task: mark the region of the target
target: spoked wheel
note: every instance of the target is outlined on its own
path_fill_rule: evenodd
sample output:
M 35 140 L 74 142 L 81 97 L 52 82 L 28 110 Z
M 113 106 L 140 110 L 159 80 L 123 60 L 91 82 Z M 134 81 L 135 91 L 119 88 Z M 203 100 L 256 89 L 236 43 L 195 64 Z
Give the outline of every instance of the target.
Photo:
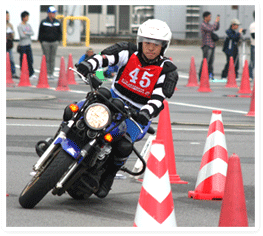
M 50 190 L 55 187 L 56 183 L 60 180 L 63 175 L 68 169 L 74 161 L 74 159 L 67 153 L 62 149 L 61 150 L 50 164 L 42 174 L 37 173 L 31 180 L 24 189 L 20 195 L 19 200 L 20 205 L 24 208 L 31 208 L 35 207 Z

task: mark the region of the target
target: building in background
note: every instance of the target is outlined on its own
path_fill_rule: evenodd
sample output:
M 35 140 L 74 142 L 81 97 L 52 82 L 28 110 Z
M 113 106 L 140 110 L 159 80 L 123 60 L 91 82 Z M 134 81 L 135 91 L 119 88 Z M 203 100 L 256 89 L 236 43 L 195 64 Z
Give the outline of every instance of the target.
M 106 35 L 115 36 L 113 35 L 135 37 L 139 25 L 148 19 L 156 18 L 167 22 L 167 23 L 171 29 L 174 39 L 201 39 L 200 26 L 202 22 L 202 15 L 204 11 L 210 11 L 212 14 L 212 23 L 218 14 L 221 16 L 220 24 L 220 28 L 217 32 L 220 38 L 225 38 L 225 30 L 229 28 L 231 19 L 238 18 L 241 23 L 241 27 L 245 29 L 249 29 L 250 22 L 253 22 L 253 18 L 252 14 L 255 9 L 255 5 L 168 5 L 83 5 L 79 6 L 73 5 L 55 5 L 58 11 L 57 15 L 66 16 L 79 14 L 82 16 L 87 16 L 90 20 L 90 35 Z M 29 5 L 25 6 L 18 3 L 17 6 L 7 9 L 11 14 L 11 21 L 15 29 L 20 22 L 20 15 L 23 10 L 27 10 L 34 17 L 34 23 L 31 16 L 31 24 L 36 35 L 38 35 L 38 29 L 40 21 L 47 16 L 47 10 L 50 5 Z M 77 22 L 72 22 L 68 21 L 67 33 L 69 34 L 76 29 Z M 86 22 L 82 20 L 79 27 L 82 37 L 85 37 L 85 26 Z M 248 30 L 244 37 L 249 38 Z
M 95 34 L 99 35 L 104 34 L 127 35 L 133 35 L 137 33 L 138 26 L 146 20 L 149 19 L 155 18 L 166 21 L 170 28 L 173 34 L 173 38 L 178 39 L 201 38 L 200 30 L 200 26 L 203 20 L 202 18 L 203 12 L 208 11 L 212 12 L 212 20 L 213 22 L 218 14 L 221 16 L 220 25 L 220 29 L 216 32 L 221 38 L 225 37 L 225 30 L 229 28 L 231 19 L 237 18 L 241 21 L 241 28 L 248 29 L 251 22 L 253 22 L 253 11 L 256 9 L 254 5 L 206 5 L 110 5 L 106 6 L 82 6 L 85 10 L 84 14 L 91 19 L 91 34 Z
M 220 29 L 216 32 L 221 38 L 225 37 L 225 32 L 230 26 L 230 21 L 234 18 L 238 18 L 241 23 L 241 27 L 244 29 L 249 29 L 249 25 L 253 22 L 253 12 L 255 9 L 255 5 L 241 5 L 237 6 L 229 5 L 173 5 L 169 6 L 166 5 L 162 6 L 155 7 L 154 12 L 154 17 L 163 20 L 167 22 L 170 27 L 173 34 L 173 38 L 178 39 L 201 38 L 200 27 L 203 20 L 202 17 L 204 11 L 210 11 L 212 15 L 211 23 L 215 21 L 217 15 L 220 15 Z M 249 37 L 248 32 L 246 37 Z

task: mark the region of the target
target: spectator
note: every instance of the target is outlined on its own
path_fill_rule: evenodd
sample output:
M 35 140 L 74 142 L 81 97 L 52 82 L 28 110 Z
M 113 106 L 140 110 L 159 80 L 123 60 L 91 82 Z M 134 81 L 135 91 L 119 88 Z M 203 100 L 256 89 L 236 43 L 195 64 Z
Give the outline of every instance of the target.
M 255 66 L 255 10 L 253 13 L 254 22 L 250 24 L 249 31 L 250 29 L 250 40 L 251 44 L 250 51 L 251 52 L 250 57 L 249 71 L 249 75 L 251 79 L 254 79 L 253 72 L 253 70 Z
M 34 33 L 31 26 L 27 22 L 29 18 L 29 14 L 27 11 L 23 11 L 21 14 L 21 18 L 22 22 L 18 25 L 18 31 L 20 39 L 19 43 L 20 47 L 20 68 L 22 68 L 23 53 L 27 55 L 27 59 L 29 72 L 30 79 L 35 79 L 37 78 L 35 74 L 34 75 L 33 62 L 33 58 L 31 46 L 31 36 L 35 34 Z
M 19 78 L 16 74 L 16 70 L 14 61 L 13 54 L 12 50 L 13 46 L 14 32 L 12 24 L 9 22 L 10 16 L 8 11 L 6 11 L 6 52 L 10 53 L 9 54 L 11 67 L 12 77 L 16 79 Z
M 78 64 L 79 64 L 83 61 L 88 59 L 94 56 L 95 55 L 93 49 L 92 48 L 88 48 L 85 54 L 83 55 L 82 56 L 79 60 Z
M 108 67 L 103 73 L 104 77 L 109 78 L 113 78 L 115 74 L 118 70 L 118 68 L 115 64 L 115 66 L 108 66 Z M 80 58 L 78 63 L 79 65 L 82 61 L 87 60 L 95 56 L 94 52 L 92 48 L 88 48 L 85 54 L 80 57 L 82 58 Z
M 118 66 L 116 65 L 114 66 L 108 66 L 107 70 L 105 70 L 103 74 L 105 78 L 113 78 L 118 71 Z
M 62 39 L 62 34 L 61 25 L 60 23 L 55 17 L 57 11 L 55 7 L 51 5 L 48 9 L 47 14 L 48 14 L 47 18 L 41 21 L 39 29 L 39 33 L 38 40 L 40 41 L 42 48 L 43 53 L 46 57 L 48 79 L 54 79 L 53 75 L 54 71 L 55 64 L 55 60 L 57 49 L 59 43 Z
M 211 13 L 207 11 L 203 13 L 203 22 L 201 26 L 202 44 L 203 59 L 205 58 L 207 59 L 209 76 L 212 80 L 214 75 L 213 71 L 214 53 L 215 47 L 215 43 L 212 38 L 211 36 L 212 32 L 218 30 L 220 25 L 219 23 L 220 19 L 220 16 L 218 15 L 213 25 L 209 24 L 209 23 L 211 20 Z M 199 74 L 199 80 L 200 80 L 202 69 L 202 62 L 200 67 Z
M 238 78 L 239 74 L 238 75 L 239 65 L 238 47 L 238 43 L 241 37 L 241 34 L 243 30 L 241 27 L 237 33 L 240 23 L 238 19 L 232 19 L 231 22 L 230 28 L 227 30 L 226 31 L 227 36 L 224 42 L 223 49 L 223 50 L 226 55 L 226 59 L 227 61 L 221 76 L 222 78 L 226 78 L 227 77 L 229 65 L 230 57 L 233 57 L 235 68 L 236 78 Z

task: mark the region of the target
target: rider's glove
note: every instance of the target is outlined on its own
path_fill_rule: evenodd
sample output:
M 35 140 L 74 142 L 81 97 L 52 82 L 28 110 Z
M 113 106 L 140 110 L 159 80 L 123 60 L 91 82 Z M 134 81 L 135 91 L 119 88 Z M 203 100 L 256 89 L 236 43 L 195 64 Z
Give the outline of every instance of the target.
M 82 75 L 86 77 L 88 73 L 91 73 L 92 71 L 92 66 L 89 62 L 85 61 L 82 61 L 79 65 L 78 63 L 77 70 L 78 72 L 82 74 Z
M 139 111 L 138 115 L 136 121 L 137 119 L 137 122 L 145 126 L 147 125 L 150 119 L 150 115 L 146 111 L 142 110 L 143 111 Z

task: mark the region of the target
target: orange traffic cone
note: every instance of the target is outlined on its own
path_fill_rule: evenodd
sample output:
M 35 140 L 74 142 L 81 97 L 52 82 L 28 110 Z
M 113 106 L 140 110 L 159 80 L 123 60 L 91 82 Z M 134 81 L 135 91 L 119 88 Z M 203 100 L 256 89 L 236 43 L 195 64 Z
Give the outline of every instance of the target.
M 189 72 L 189 76 L 188 85 L 187 83 L 186 87 L 196 87 L 198 86 L 197 77 L 195 63 L 194 57 L 192 55 L 191 60 Z
M 230 57 L 229 66 L 227 80 L 227 84 L 224 86 L 227 88 L 231 88 L 235 87 L 234 88 L 238 87 L 236 82 L 236 78 L 235 69 L 233 57 Z
M 173 200 L 171 188 L 169 181 L 169 176 L 168 172 L 166 154 L 163 142 L 159 140 L 153 140 L 150 155 L 148 160 L 138 203 L 134 223 L 135 227 L 176 227 L 176 220 L 175 216 Z
M 39 77 L 39 78 L 37 86 L 37 88 L 48 88 L 50 87 L 48 83 L 47 73 L 46 58 L 44 54 L 42 57 L 40 72 Z
M 168 166 L 169 171 L 170 183 L 175 184 L 186 184 L 189 182 L 183 181 L 182 181 L 176 171 L 176 167 L 174 149 L 172 131 L 170 118 L 169 105 L 168 103 L 165 99 L 163 103 L 164 105 L 164 109 L 160 112 L 158 125 L 156 139 L 164 141 L 165 148 L 168 161 L 169 165 Z
M 251 99 L 250 109 L 246 116 L 251 116 L 255 117 L 255 80 L 254 82 L 254 86 Z
M 222 203 L 219 223 L 219 227 L 248 227 L 248 221 L 245 196 L 240 161 L 239 157 L 235 153 L 229 158 L 225 189 L 225 191 Z
M 223 198 L 227 168 L 228 158 L 224 129 L 222 120 L 221 111 L 213 111 L 208 132 L 207 138 L 199 171 L 196 184 L 194 191 L 189 191 L 187 197 L 200 200 L 218 200 Z
M 75 85 L 77 84 L 75 80 L 74 72 L 68 68 L 71 68 L 69 67 L 73 68 L 73 63 L 72 54 L 69 54 L 68 60 L 67 75 L 67 80 L 68 84 Z
M 18 85 L 20 87 L 26 87 L 31 86 L 31 84 L 29 78 L 29 72 L 28 68 L 27 55 L 25 54 L 23 54 L 22 65 L 20 79 L 20 81 Z
M 58 84 L 56 90 L 59 91 L 68 91 L 69 89 L 67 82 L 66 74 L 65 70 L 65 66 L 64 57 L 61 57 L 61 61 L 60 68 L 59 77 Z
M 249 72 L 248 62 L 246 59 L 245 62 L 242 75 L 240 88 L 238 92 L 239 93 L 245 94 L 249 94 L 252 93 L 251 89 L 250 89 Z
M 210 88 L 209 77 L 208 70 L 207 59 L 205 58 L 203 59 L 202 68 L 200 82 L 199 88 L 198 91 L 201 92 L 212 92 L 212 90 Z
M 15 86 L 15 83 L 12 78 L 11 66 L 10 61 L 10 56 L 8 51 L 6 54 L 6 87 L 11 87 Z

